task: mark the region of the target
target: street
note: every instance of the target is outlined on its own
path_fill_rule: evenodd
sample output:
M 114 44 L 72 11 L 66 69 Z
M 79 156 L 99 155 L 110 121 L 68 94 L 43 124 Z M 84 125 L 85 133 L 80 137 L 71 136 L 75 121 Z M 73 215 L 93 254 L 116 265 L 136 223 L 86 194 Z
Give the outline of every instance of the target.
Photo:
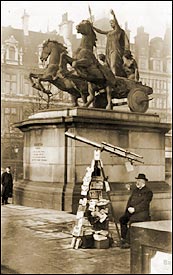
M 44 209 L 21 206 L 12 204 L 9 204 L 1 207 L 1 274 L 130 274 L 130 249 L 121 249 L 116 245 L 117 235 L 115 225 L 110 221 L 110 228 L 114 241 L 114 245 L 108 249 L 71 249 L 71 243 L 72 237 L 71 233 L 76 217 L 75 215 L 62 211 L 58 211 L 50 209 Z

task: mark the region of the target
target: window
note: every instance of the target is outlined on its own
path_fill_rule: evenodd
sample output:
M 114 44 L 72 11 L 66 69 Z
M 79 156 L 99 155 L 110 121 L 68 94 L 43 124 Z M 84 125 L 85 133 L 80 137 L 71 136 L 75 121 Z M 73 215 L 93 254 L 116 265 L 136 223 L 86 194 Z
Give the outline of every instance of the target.
M 164 90 L 167 90 L 167 81 L 164 81 L 163 85 L 164 83 L 163 87 L 164 85 Z
M 11 60 L 15 60 L 15 48 L 11 46 L 9 48 L 9 59 Z
M 171 71 L 171 60 L 168 60 L 166 64 L 166 72 L 170 73 Z
M 5 87 L 5 92 L 6 94 L 10 94 L 10 82 L 7 82 L 6 80 Z
M 162 86 L 163 82 L 164 81 L 160 80 L 160 88 L 162 91 Z
M 18 42 L 12 34 L 7 40 L 5 40 L 4 48 L 7 50 L 4 52 L 4 59 L 6 60 L 4 60 L 7 64 L 11 64 L 16 65 L 18 64 Z
M 161 69 L 161 64 L 160 60 L 154 60 L 153 63 L 153 70 L 156 71 L 160 71 Z
M 16 114 L 17 113 L 16 108 L 11 108 L 11 112 L 12 114 Z
M 151 81 L 151 85 L 154 90 L 155 87 L 155 79 L 152 79 Z
M 17 116 L 17 109 L 14 107 L 10 108 L 6 107 L 4 109 L 4 114 L 2 123 L 3 127 L 3 133 L 12 133 L 14 130 L 13 126 L 11 125 L 16 122 Z
M 153 108 L 154 106 L 154 99 L 150 101 L 149 102 L 149 108 Z
M 163 99 L 161 98 L 157 98 L 157 101 L 156 108 L 161 109 L 163 108 Z
M 5 76 L 7 81 L 10 81 L 10 75 L 9 74 L 5 74 L 7 75 Z
M 153 87 L 152 86 L 152 79 L 150 79 L 149 82 L 149 86 Z
M 9 114 L 16 115 L 17 111 L 16 108 L 12 107 L 14 108 L 5 108 L 4 111 L 6 115 Z
M 160 86 L 160 81 L 158 80 L 156 80 L 156 86 L 159 90 Z
M 160 50 L 157 49 L 156 52 L 156 57 L 160 57 L 161 53 L 160 55 Z
M 161 109 L 162 107 L 162 99 L 160 97 L 158 100 L 158 108 Z
M 167 82 L 167 88 L 168 92 L 171 92 L 171 83 L 169 82 Z
M 163 109 L 166 109 L 166 100 L 164 98 L 163 103 Z
M 5 114 L 10 114 L 10 108 L 5 108 Z
M 11 82 L 11 90 L 12 94 L 16 94 L 17 92 L 17 87 L 16 82 Z
M 24 95 L 29 95 L 29 88 L 30 88 L 28 83 L 24 83 Z
M 163 94 L 165 93 L 164 84 L 165 81 L 164 80 L 160 80 L 160 93 L 164 93 Z
M 17 79 L 16 75 L 14 75 L 6 74 L 5 90 L 5 93 L 8 94 L 16 94 L 17 92 Z
M 139 66 L 140 69 L 146 69 L 146 60 L 142 59 L 140 59 Z

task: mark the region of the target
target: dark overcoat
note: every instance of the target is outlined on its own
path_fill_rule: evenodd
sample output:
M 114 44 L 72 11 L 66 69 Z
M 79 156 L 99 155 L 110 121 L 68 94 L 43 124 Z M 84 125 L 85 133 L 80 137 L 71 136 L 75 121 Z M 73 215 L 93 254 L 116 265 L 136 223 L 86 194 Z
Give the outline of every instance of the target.
M 2 175 L 1 179 L 2 187 L 2 196 L 3 196 L 7 197 L 12 196 L 13 186 L 13 181 L 12 174 L 10 173 L 4 172 Z
M 130 215 L 130 222 L 139 222 L 146 221 L 150 220 L 150 212 L 149 210 L 151 201 L 153 196 L 153 192 L 145 185 L 142 189 L 135 187 L 127 203 L 126 212 L 128 208 L 129 207 L 133 207 L 135 208 L 135 212 L 134 213 Z

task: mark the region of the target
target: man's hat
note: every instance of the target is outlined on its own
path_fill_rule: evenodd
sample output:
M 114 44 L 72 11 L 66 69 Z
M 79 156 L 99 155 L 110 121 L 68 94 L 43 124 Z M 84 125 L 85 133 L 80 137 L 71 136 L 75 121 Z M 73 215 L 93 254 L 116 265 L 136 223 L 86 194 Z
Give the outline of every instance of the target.
M 140 173 L 137 175 L 139 176 L 134 178 L 139 179 L 143 179 L 147 181 L 148 181 L 148 180 L 145 175 L 145 174 Z

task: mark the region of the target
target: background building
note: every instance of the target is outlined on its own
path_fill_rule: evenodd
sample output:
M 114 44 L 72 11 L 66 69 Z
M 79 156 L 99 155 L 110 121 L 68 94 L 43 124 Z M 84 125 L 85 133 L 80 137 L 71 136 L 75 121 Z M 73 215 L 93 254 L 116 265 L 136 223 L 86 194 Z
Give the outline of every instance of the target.
M 39 94 L 37 90 L 33 89 L 28 75 L 32 72 L 35 73 L 39 73 L 43 66 L 40 60 L 40 56 L 43 42 L 49 38 L 60 42 L 69 46 L 68 41 L 71 41 L 70 47 L 72 52 L 76 49 L 74 45 L 78 46 L 76 36 L 72 34 L 68 36 L 70 32 L 66 32 L 71 25 L 67 19 L 67 15 L 63 15 L 59 33 L 55 30 L 51 32 L 47 31 L 47 33 L 29 31 L 28 27 L 29 23 L 29 16 L 25 11 L 22 17 L 23 29 L 15 29 L 10 26 L 1 28 L 1 107 L 1 167 L 5 168 L 7 164 L 10 165 L 16 177 L 15 171 L 17 167 L 17 174 L 18 178 L 22 177 L 23 169 L 23 134 L 17 129 L 13 128 L 13 123 L 19 121 L 27 119 L 27 117 L 41 109 L 45 109 L 47 105 L 47 96 L 45 95 Z M 69 104 L 71 103 L 71 99 L 68 93 L 64 93 L 55 86 L 51 85 L 51 90 L 53 94 L 49 108 L 52 108 L 58 105 L 62 106 L 64 103 Z
M 22 169 L 23 165 L 22 161 L 23 153 L 23 136 L 21 132 L 13 127 L 13 123 L 26 119 L 29 115 L 34 113 L 41 109 L 46 108 L 46 98 L 38 93 L 37 90 L 33 89 L 29 80 L 29 72 L 39 72 L 42 67 L 40 60 L 41 49 L 43 41 L 47 40 L 48 38 L 57 40 L 67 46 L 69 55 L 72 55 L 79 45 L 80 41 L 73 33 L 73 22 L 68 19 L 68 13 L 62 14 L 62 20 L 56 30 L 49 32 L 48 29 L 46 33 L 29 31 L 29 16 L 25 11 L 22 17 L 23 29 L 15 29 L 11 27 L 2 27 L 1 44 L 1 69 L 2 73 L 1 80 L 1 146 L 2 150 L 1 157 L 1 167 L 5 168 L 6 165 L 11 165 L 18 178 L 22 178 Z M 133 43 L 131 43 L 131 50 L 138 64 L 140 76 L 140 80 L 144 84 L 151 86 L 154 92 L 152 96 L 153 100 L 149 104 L 148 113 L 158 113 L 162 122 L 171 122 L 172 113 L 171 112 L 171 100 L 170 95 L 171 87 L 171 74 L 170 70 L 171 66 L 171 32 L 169 28 L 165 31 L 165 38 L 157 37 L 150 40 L 149 34 L 145 32 L 143 27 L 139 27 Z M 51 90 L 54 95 L 51 100 L 49 108 L 59 106 L 70 104 L 70 98 L 69 94 L 61 91 L 52 84 Z M 106 35 L 97 34 L 97 47 L 94 54 L 105 53 Z M 95 26 L 103 30 L 110 30 L 109 18 L 103 18 L 94 23 Z M 172 150 L 171 137 L 171 133 L 167 137 L 167 151 Z M 130 40 L 130 31 L 126 22 L 125 25 L 125 30 Z M 123 110 L 128 107 L 123 106 L 115 107 Z M 170 164 L 172 159 L 169 152 L 169 161 Z

